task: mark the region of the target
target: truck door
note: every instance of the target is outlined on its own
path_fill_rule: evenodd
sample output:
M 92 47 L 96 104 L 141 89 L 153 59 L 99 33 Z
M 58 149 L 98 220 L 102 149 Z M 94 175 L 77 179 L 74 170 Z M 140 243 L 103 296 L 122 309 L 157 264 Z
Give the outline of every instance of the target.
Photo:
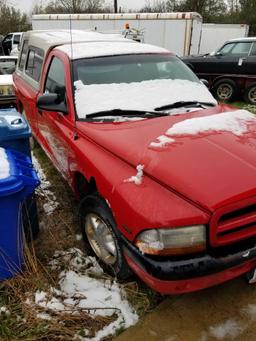
M 40 93 L 53 93 L 58 94 L 60 101 L 66 103 L 68 114 L 64 114 L 60 112 L 38 110 L 38 129 L 42 145 L 54 164 L 66 179 L 69 180 L 69 159 L 73 157 L 73 153 L 70 147 L 73 138 L 74 124 L 74 117 L 72 107 L 72 100 L 70 100 L 70 96 L 72 96 L 70 72 L 65 68 L 65 64 L 69 68 L 69 61 L 66 55 L 62 60 L 62 58 L 52 53 L 52 56 L 47 60 L 49 60 L 45 77 L 42 81 L 42 87 Z M 66 63 L 63 62 L 66 57 L 67 59 Z
M 22 44 L 21 52 L 15 73 L 13 75 L 15 86 L 15 90 L 17 97 L 19 100 L 19 106 L 22 113 L 27 119 L 32 129 L 34 135 L 37 135 L 37 114 L 36 101 L 40 88 L 40 79 L 43 63 L 44 51 L 38 47 L 30 46 L 28 40 L 24 40 Z
M 10 53 L 12 49 L 12 42 L 13 34 L 9 34 L 5 36 L 2 42 L 2 45 L 4 52 L 5 55 L 10 55 Z
M 246 72 L 245 70 L 246 75 L 254 75 L 255 77 L 256 71 L 256 42 L 253 42 L 253 44 L 250 51 L 249 55 L 246 61 L 245 62 Z
M 252 43 L 250 42 L 235 42 L 224 45 L 224 47 L 217 53 L 216 57 L 220 62 L 218 67 L 221 69 L 221 73 L 230 74 L 244 74 L 245 72 L 247 60 Z

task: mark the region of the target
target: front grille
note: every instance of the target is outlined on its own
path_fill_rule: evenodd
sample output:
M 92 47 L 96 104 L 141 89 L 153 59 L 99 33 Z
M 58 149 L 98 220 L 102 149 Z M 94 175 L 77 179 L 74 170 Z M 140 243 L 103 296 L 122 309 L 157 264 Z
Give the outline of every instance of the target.
M 256 235 L 256 197 L 248 198 L 248 199 L 231 204 L 216 210 L 212 217 L 210 224 L 210 242 L 211 246 L 216 247 L 238 242 L 242 240 L 250 237 Z

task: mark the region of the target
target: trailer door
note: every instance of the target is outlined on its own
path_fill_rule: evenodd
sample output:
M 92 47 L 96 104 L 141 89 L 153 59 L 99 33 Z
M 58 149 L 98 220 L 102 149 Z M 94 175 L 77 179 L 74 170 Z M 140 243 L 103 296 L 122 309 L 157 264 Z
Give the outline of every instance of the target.
M 193 21 L 192 25 L 191 40 L 189 54 L 199 54 L 201 39 L 202 25 L 202 21 L 197 18 L 194 18 Z

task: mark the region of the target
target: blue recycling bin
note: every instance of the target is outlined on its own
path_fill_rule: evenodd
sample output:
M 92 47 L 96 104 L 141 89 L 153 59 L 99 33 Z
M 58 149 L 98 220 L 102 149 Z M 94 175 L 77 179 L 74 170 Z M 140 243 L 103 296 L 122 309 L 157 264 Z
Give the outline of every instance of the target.
M 5 148 L 12 149 L 20 152 L 30 156 L 30 148 L 29 139 L 31 135 L 31 130 L 28 124 L 21 114 L 17 112 L 15 108 L 10 108 L 6 109 L 0 109 L 0 147 Z
M 22 216 L 22 204 L 25 198 L 31 195 L 39 184 L 39 180 L 35 171 L 32 165 L 29 157 L 23 154 L 6 149 L 0 148 L 0 233 L 0 280 L 4 280 L 14 276 L 22 270 L 22 266 L 24 262 L 23 249 L 24 234 Z
M 31 157 L 29 138 L 31 137 L 31 130 L 28 124 L 24 118 L 21 114 L 17 112 L 15 108 L 10 108 L 6 109 L 0 109 L 0 147 L 14 150 Z M 24 201 L 22 205 L 22 212 L 23 226 L 28 240 L 33 239 L 36 237 L 39 231 L 39 226 L 37 212 L 37 205 L 34 194 L 30 194 Z

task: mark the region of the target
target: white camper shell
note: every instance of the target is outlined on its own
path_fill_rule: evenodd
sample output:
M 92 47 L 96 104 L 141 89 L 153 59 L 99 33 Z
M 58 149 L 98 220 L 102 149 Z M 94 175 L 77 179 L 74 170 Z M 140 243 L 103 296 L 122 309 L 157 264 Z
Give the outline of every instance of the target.
M 131 28 L 143 33 L 143 42 L 166 48 L 180 56 L 199 53 L 201 35 L 202 19 L 200 14 L 193 12 L 185 13 L 137 13 L 103 14 L 56 14 L 32 15 L 32 26 L 33 30 L 47 30 L 52 29 L 56 30 L 63 29 L 71 29 L 90 30 L 111 33 L 122 33 L 128 25 Z

